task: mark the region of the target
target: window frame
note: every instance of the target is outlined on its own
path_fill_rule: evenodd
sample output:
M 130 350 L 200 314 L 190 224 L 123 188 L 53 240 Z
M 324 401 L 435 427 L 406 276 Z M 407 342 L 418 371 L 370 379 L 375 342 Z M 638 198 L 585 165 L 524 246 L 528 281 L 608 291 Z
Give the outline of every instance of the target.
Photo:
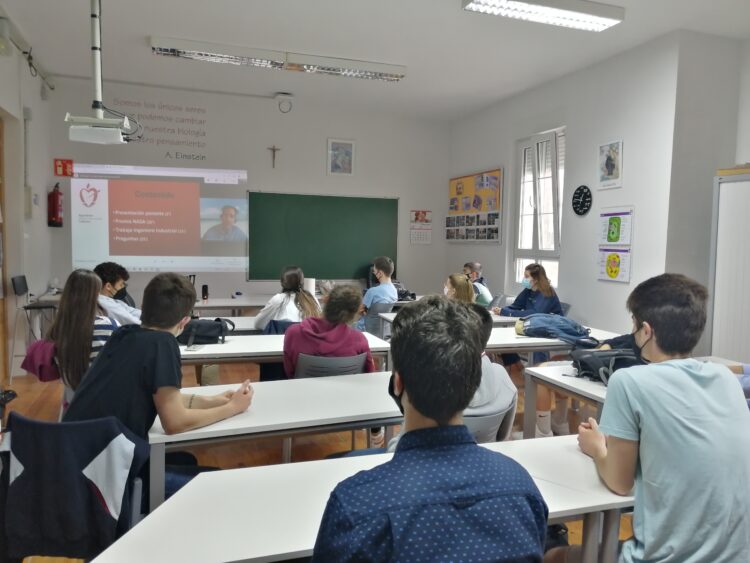
M 510 254 L 509 275 L 506 277 L 515 289 L 522 287 L 516 277 L 516 262 L 521 259 L 529 263 L 538 263 L 542 261 L 558 261 L 558 280 L 559 284 L 559 267 L 561 240 L 562 196 L 562 187 L 559 181 L 559 168 L 558 135 L 564 135 L 564 129 L 557 129 L 518 140 L 516 144 L 516 152 L 517 172 L 515 180 L 513 222 L 513 250 Z M 551 155 L 552 201 L 554 250 L 543 250 L 539 248 L 540 212 L 542 205 L 539 177 L 539 153 L 538 144 L 548 142 Z M 530 248 L 520 248 L 521 244 L 521 200 L 525 170 L 525 152 L 530 149 L 533 162 L 532 173 L 533 205 L 532 243 Z

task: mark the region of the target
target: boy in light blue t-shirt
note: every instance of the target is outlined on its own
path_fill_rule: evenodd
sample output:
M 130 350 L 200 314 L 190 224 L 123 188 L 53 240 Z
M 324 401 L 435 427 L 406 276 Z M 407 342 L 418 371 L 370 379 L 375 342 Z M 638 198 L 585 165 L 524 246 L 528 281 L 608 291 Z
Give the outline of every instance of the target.
M 706 321 L 707 288 L 681 274 L 664 274 L 642 282 L 629 296 L 627 306 L 632 314 L 635 344 L 648 364 L 619 370 L 610 379 L 600 424 L 591 418 L 579 428 L 579 444 L 583 452 L 592 457 L 602 480 L 615 493 L 625 495 L 635 486 L 633 538 L 622 545 L 620 562 L 678 562 L 682 563 L 747 561 L 750 553 L 750 416 L 738 378 L 725 366 L 689 358 L 701 335 Z M 566 559 L 553 557 L 550 551 L 545 561 L 577 561 L 577 550 L 571 548 Z
M 367 290 L 363 299 L 362 314 L 364 315 L 374 304 L 385 303 L 395 303 L 398 299 L 397 291 L 391 280 L 391 276 L 394 270 L 394 266 L 392 261 L 389 257 L 381 256 L 374 259 L 372 269 L 374 277 L 378 280 L 379 284 Z M 363 316 L 354 327 L 361 331 L 365 331 L 365 321 Z

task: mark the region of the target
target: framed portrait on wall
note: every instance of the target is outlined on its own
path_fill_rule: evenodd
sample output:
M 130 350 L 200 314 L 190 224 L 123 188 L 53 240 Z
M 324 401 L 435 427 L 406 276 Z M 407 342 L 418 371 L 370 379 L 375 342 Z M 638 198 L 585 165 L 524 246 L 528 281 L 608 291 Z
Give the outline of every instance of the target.
M 623 141 L 619 140 L 601 144 L 598 149 L 598 189 L 605 189 L 620 188 L 623 184 Z
M 329 175 L 353 175 L 354 169 L 355 144 L 353 140 L 335 139 L 329 138 L 327 148 L 327 171 Z

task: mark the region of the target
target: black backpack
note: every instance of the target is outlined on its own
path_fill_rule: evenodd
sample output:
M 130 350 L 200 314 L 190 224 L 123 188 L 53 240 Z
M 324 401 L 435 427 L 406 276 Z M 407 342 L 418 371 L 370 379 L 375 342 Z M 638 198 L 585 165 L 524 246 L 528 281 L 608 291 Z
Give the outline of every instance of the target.
M 600 381 L 606 385 L 614 372 L 619 369 L 645 364 L 641 358 L 637 356 L 633 349 L 611 349 L 607 350 L 585 349 L 577 349 L 571 350 L 570 354 L 573 361 L 573 365 L 577 370 L 577 376 L 595 381 Z
M 190 321 L 186 326 L 181 334 L 177 338 L 178 342 L 188 346 L 202 344 L 209 344 L 224 343 L 226 335 L 233 331 L 235 327 L 234 323 L 228 319 L 217 318 L 213 320 L 203 319 L 195 319 Z

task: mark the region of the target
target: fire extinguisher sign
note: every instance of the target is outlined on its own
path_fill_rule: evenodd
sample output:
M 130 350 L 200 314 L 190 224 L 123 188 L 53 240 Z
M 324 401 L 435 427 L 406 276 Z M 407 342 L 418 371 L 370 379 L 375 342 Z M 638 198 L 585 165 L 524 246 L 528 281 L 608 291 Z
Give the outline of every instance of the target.
M 73 177 L 73 159 L 54 159 L 54 176 Z

